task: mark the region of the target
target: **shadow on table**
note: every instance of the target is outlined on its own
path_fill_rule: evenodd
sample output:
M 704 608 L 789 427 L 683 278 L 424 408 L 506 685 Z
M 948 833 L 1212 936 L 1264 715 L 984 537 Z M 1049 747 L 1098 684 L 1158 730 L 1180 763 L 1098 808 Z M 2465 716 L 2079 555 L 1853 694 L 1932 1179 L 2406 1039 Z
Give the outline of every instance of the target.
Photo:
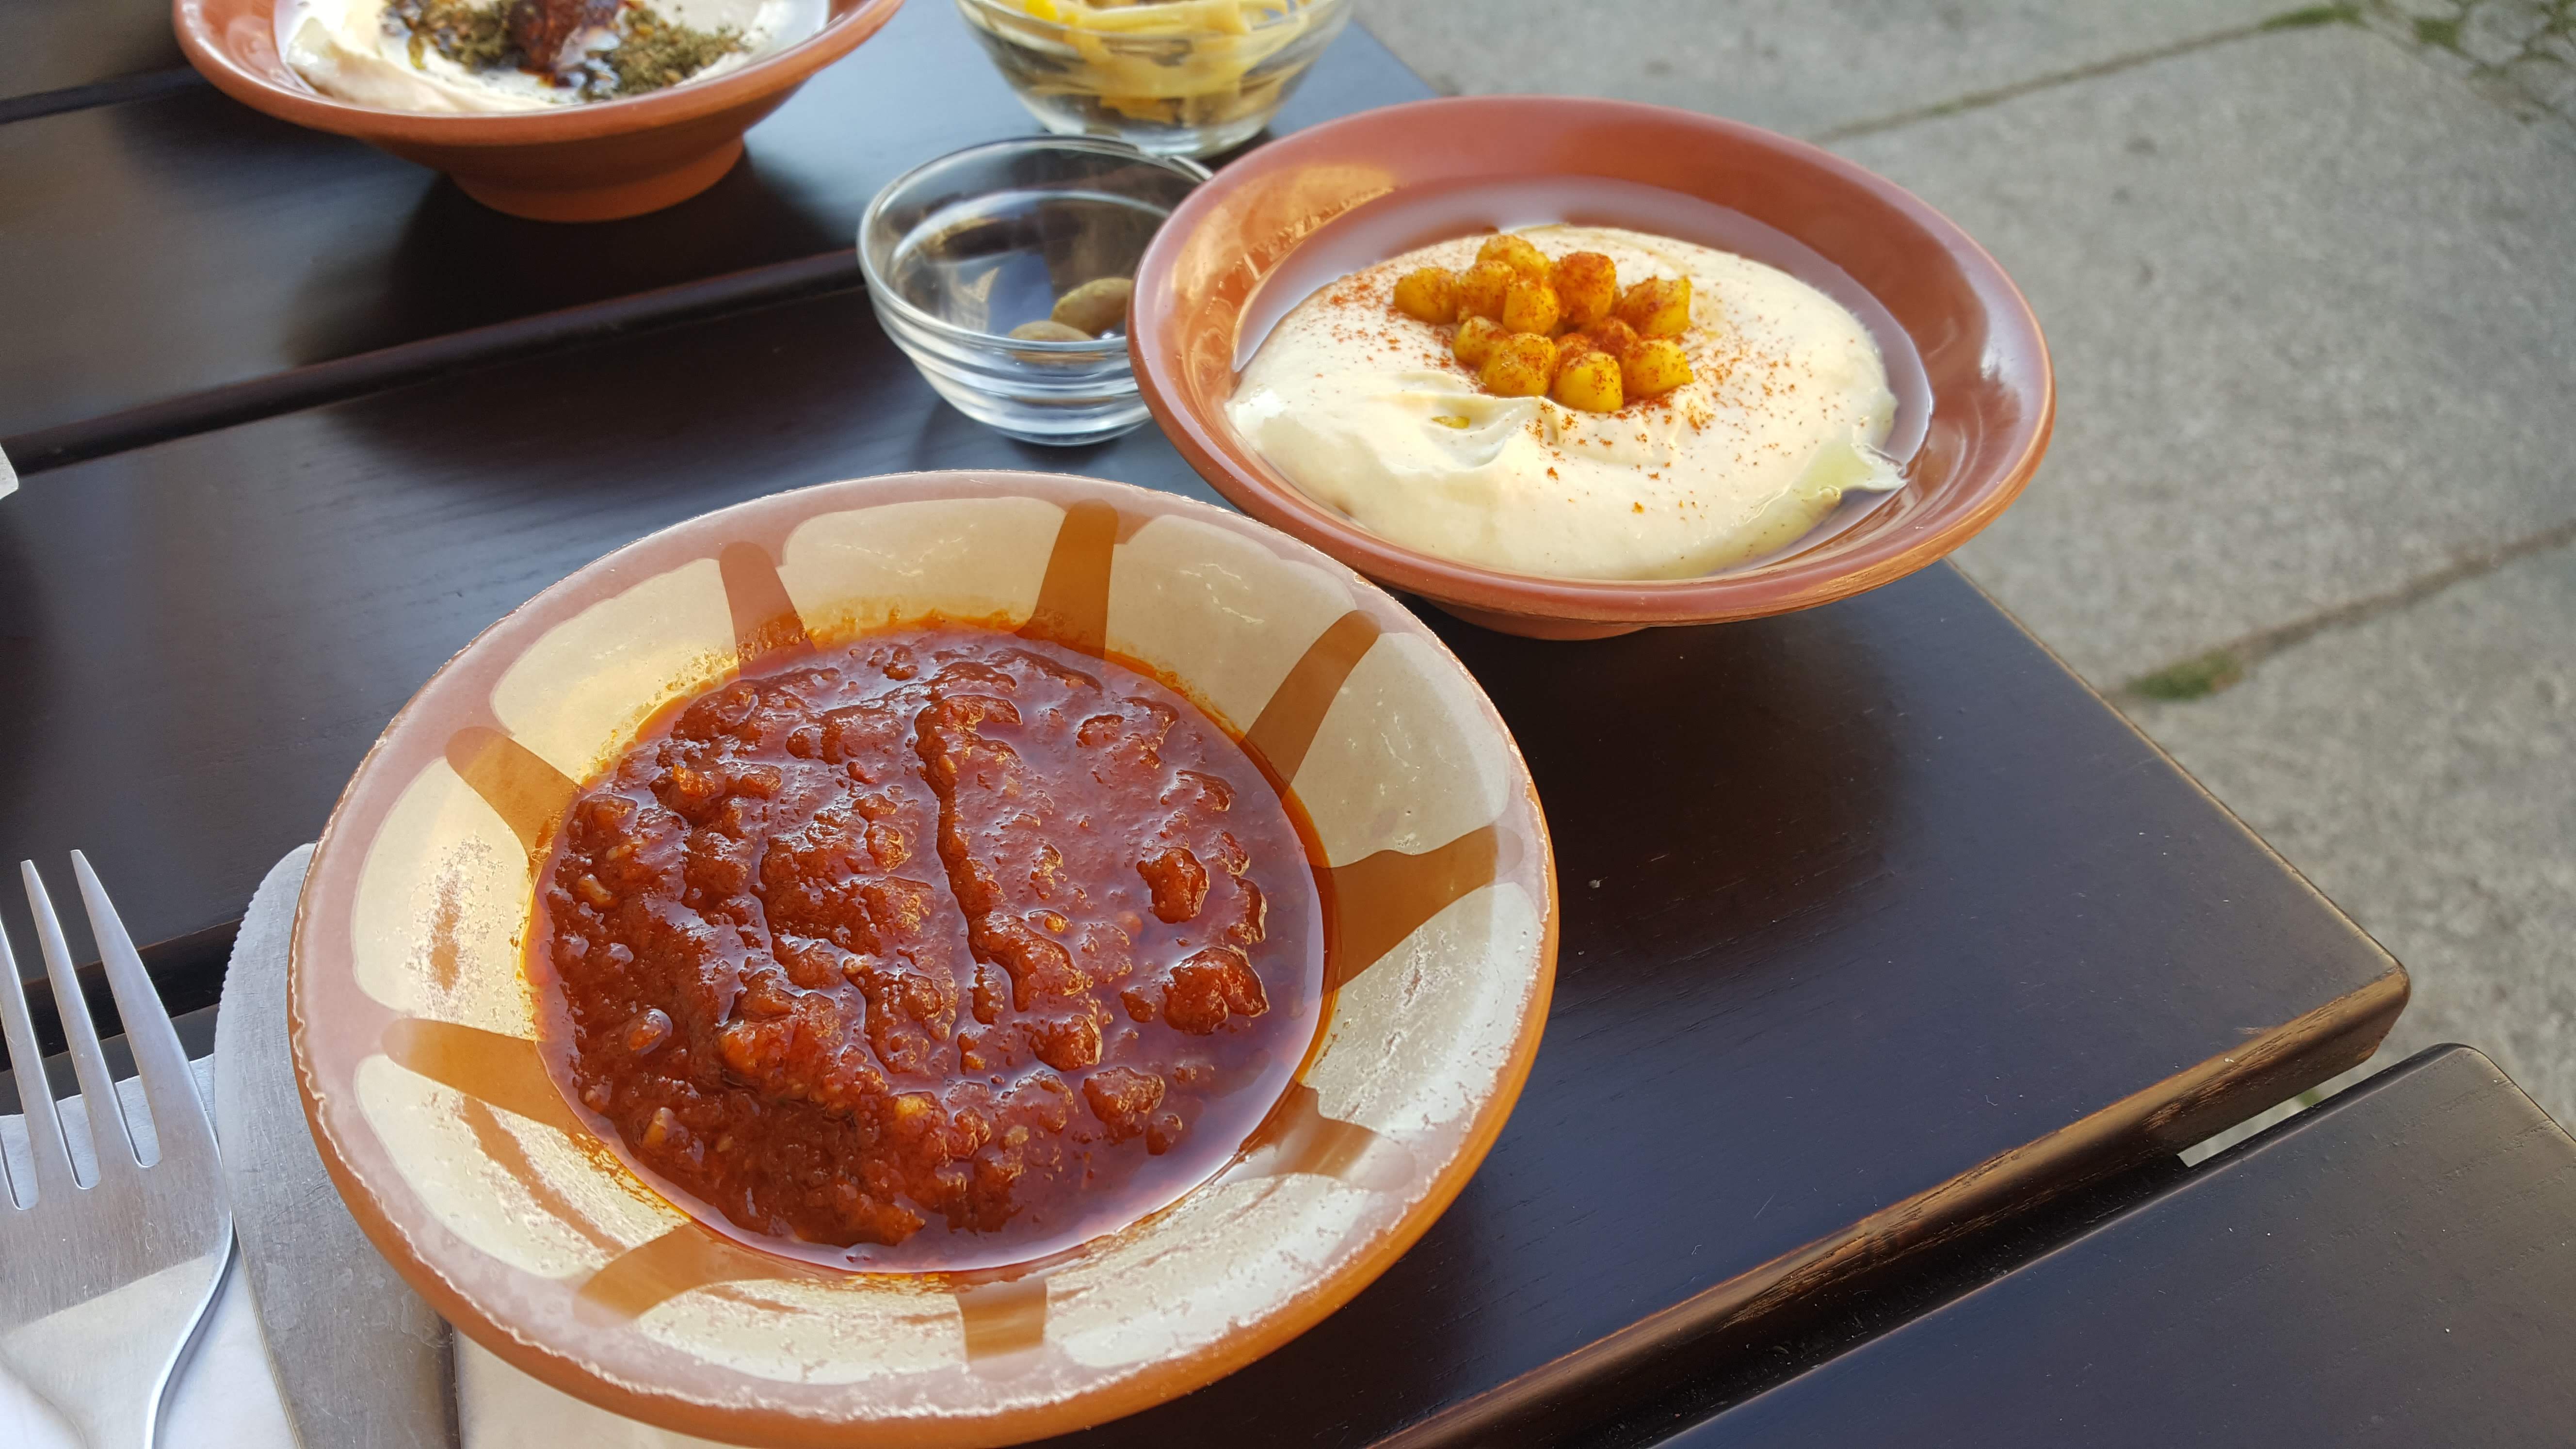
M 1527 758 L 1551 827 L 1565 908 L 1557 1016 L 1584 1005 L 1595 990 L 1688 990 L 1711 970 L 1758 971 L 1785 946 L 1831 932 L 1876 901 L 1887 871 L 1880 847 L 1892 832 L 1901 760 L 1873 636 L 1829 608 L 1775 620 L 1650 631 L 1580 644 L 1511 640 L 1429 610 L 1425 615 L 1486 687 Z M 1686 827 L 1647 833 L 1638 823 L 1647 813 Z M 1615 962 L 1615 983 L 1590 979 Z
M 631 521 L 617 541 L 703 511 L 785 488 L 834 479 L 938 468 L 1010 469 L 1100 476 L 1220 501 L 1176 456 L 1150 421 L 1112 441 L 1067 449 L 1013 441 L 968 418 L 938 397 L 876 324 L 863 291 L 852 288 L 658 330 L 608 348 L 587 344 L 432 380 L 436 404 L 387 405 L 370 397 L 315 413 L 332 435 L 326 449 L 338 473 L 400 475 L 403 492 L 437 491 L 458 505 L 477 499 L 500 511 L 592 501 Z M 573 454 L 538 440 L 562 433 L 590 441 Z M 782 352 L 797 361 L 791 369 L 774 365 Z
M 855 239 L 823 221 L 790 184 L 773 180 L 748 156 L 711 189 L 676 206 L 643 216 L 605 223 L 550 223 L 507 216 L 475 201 L 443 175 L 426 188 L 390 254 L 344 256 L 320 249 L 293 311 L 301 320 L 289 342 L 296 357 L 317 361 L 707 278 L 750 267 L 850 248 Z
M 1102 478 L 1184 495 L 1216 506 L 1229 507 L 1214 490 L 1182 464 L 1150 418 L 1133 431 L 1106 442 L 1069 447 L 1036 444 L 1002 436 L 930 394 L 918 405 L 921 415 L 907 451 L 888 461 L 882 471 L 1005 468 Z M 910 366 L 880 335 L 872 339 L 873 345 L 892 355 L 893 365 Z
M 0 796 L 24 798 L 35 772 L 43 768 L 41 750 L 47 704 L 60 708 L 45 640 L 53 634 L 42 612 L 43 596 L 37 585 L 28 533 L 32 521 L 25 497 L 0 505 L 0 680 L 6 680 L 10 706 L 0 709 Z

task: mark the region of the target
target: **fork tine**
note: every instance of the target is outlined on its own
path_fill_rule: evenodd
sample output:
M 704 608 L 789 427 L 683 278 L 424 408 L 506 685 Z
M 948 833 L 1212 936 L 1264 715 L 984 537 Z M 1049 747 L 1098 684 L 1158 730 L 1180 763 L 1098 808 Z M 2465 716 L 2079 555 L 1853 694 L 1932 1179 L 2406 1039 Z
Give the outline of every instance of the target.
M 47 1194 L 69 1193 L 77 1186 L 58 1115 L 40 1056 L 17 964 L 4 932 L 0 932 L 0 1019 L 5 1036 L 30 1142 L 35 1182 L 17 1185 L 25 1190 L 17 1194 L 30 1204 Z
M 88 1116 L 97 1179 L 105 1178 L 121 1148 L 125 1166 L 134 1166 L 138 1160 L 124 1118 L 122 1103 L 116 1093 L 53 905 L 32 861 L 21 861 L 22 880 L 37 927 L 39 941 Z
M 211 1124 L 182 1046 L 128 934 L 89 862 L 77 849 L 71 855 L 75 876 L 150 1110 L 159 1150 L 156 1162 L 192 1147 L 211 1155 L 214 1145 Z

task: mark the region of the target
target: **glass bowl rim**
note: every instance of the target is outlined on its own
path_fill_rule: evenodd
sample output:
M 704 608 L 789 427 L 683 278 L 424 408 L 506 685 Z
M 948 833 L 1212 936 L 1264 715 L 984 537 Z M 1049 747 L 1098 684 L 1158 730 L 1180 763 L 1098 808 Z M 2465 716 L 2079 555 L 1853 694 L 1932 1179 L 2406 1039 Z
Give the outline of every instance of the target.
M 938 336 L 964 343 L 1036 350 L 1047 355 L 1078 356 L 1089 352 L 1108 357 L 1111 339 L 1091 338 L 1079 342 L 1012 338 L 1004 334 L 963 327 L 924 311 L 887 284 L 870 255 L 869 238 L 892 196 L 924 174 L 944 165 L 987 155 L 1014 152 L 1068 151 L 1144 162 L 1177 172 L 1189 179 L 1193 190 L 1213 177 L 1213 171 L 1186 157 L 1156 155 L 1108 137 L 1018 136 L 980 144 L 932 158 L 901 173 L 881 187 L 864 210 L 857 229 L 856 252 L 862 277 L 874 306 L 891 307 L 898 319 Z M 1117 353 L 1129 354 L 1128 336 L 1121 332 L 1114 340 Z M 1164 219 L 1168 221 L 1172 208 L 1163 208 Z
M 1286 8 L 1279 14 L 1250 25 L 1244 32 L 1210 27 L 1131 37 L 1139 39 L 1163 39 L 1255 35 L 1293 22 L 1308 13 L 1350 9 L 1354 0 L 1279 0 Z M 1122 39 L 1122 32 L 1078 26 L 1032 14 L 1012 0 L 956 0 L 960 8 L 989 12 L 1032 25 L 1047 27 L 1059 33 L 1081 30 L 1108 40 Z M 1140 4 L 1121 8 L 1144 8 L 1157 0 L 1140 0 Z

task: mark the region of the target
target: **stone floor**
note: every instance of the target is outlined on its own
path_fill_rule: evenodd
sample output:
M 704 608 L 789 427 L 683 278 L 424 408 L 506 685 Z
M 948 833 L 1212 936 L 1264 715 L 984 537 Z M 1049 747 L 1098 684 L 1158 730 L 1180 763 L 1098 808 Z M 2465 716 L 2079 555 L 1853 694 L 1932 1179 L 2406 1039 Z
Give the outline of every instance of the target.
M 2576 126 L 2576 0 L 2375 0 L 2367 6 L 2348 7 L 2373 26 L 2412 44 L 2433 63 L 2452 74 L 2468 77 L 2485 93 L 2526 119 L 2549 119 Z
M 1608 0 L 1360 0 L 1362 22 L 1442 89 L 1612 94 L 1730 115 L 1816 139 L 1912 188 L 1978 236 L 2014 274 L 2047 328 L 2062 392 L 2051 458 L 2020 504 L 1959 557 L 1976 578 L 2410 968 L 2416 996 L 2382 1061 L 2446 1039 L 2483 1047 L 2563 1122 L 2576 1123 L 2576 106 L 2576 0 L 2385 0 L 2285 9 L 2278 0 Z

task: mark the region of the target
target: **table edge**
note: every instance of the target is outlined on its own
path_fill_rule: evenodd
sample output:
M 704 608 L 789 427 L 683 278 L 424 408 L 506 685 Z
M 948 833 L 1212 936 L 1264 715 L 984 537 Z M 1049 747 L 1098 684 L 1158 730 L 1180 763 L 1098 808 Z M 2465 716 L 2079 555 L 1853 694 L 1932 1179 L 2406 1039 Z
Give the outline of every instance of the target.
M 1979 1232 L 2039 1205 L 2160 1155 L 2172 1154 L 2368 1059 L 2398 1018 L 2412 992 L 2408 974 L 2393 959 L 2387 972 L 2339 998 L 2019 1147 L 2007 1150 L 1956 1177 L 1864 1217 L 1846 1229 L 1771 1260 L 1376 1441 L 1376 1449 L 1438 1449 L 1517 1441 L 1596 1418 L 1667 1386 L 1707 1358 L 1778 1327 L 1828 1287 L 1846 1291 L 1880 1278 L 1924 1252 Z

